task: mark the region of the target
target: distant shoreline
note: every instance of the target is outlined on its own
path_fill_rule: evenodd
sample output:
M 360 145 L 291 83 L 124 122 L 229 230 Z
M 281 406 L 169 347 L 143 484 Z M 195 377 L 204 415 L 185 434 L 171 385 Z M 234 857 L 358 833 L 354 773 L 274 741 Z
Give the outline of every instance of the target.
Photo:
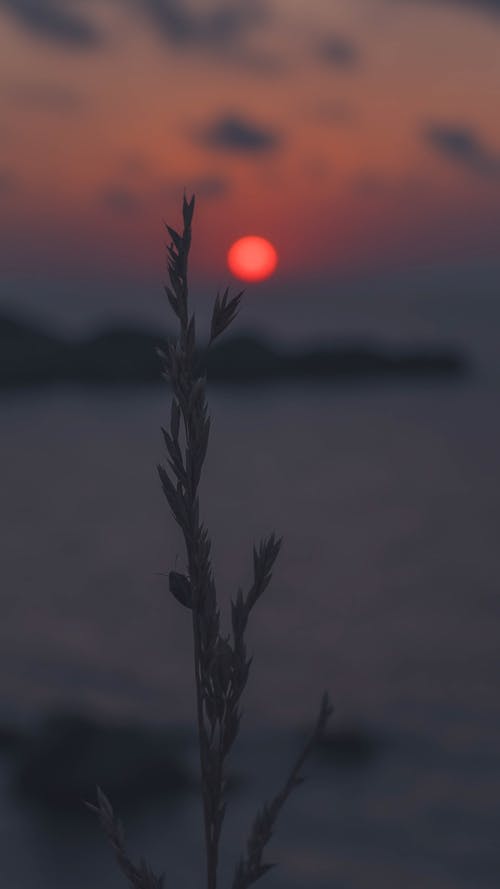
M 247 334 L 223 339 L 212 346 L 206 362 L 207 378 L 211 382 L 237 384 L 293 380 L 339 381 L 384 378 L 424 378 L 462 377 L 469 369 L 469 362 L 462 354 L 448 347 L 417 345 L 399 349 L 370 342 L 335 343 L 326 346 L 287 350 L 268 343 L 257 336 Z M 0 388 L 13 388 L 70 382 L 89 385 L 151 383 L 163 381 L 161 360 L 156 350 L 164 349 L 170 334 L 163 337 L 145 330 L 123 327 L 110 328 L 95 336 L 69 341 L 27 322 L 0 316 Z M 202 355 L 196 352 L 202 371 Z

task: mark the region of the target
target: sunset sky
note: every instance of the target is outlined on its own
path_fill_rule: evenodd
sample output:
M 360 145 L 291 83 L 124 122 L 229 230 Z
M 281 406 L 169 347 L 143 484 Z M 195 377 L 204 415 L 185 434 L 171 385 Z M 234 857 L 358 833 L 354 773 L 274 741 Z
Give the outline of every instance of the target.
M 2 309 L 17 310 L 72 328 L 107 319 L 157 319 L 167 312 L 161 289 L 165 276 L 163 220 L 178 226 L 183 189 L 197 195 L 192 263 L 193 290 L 212 305 L 215 289 L 235 282 L 226 266 L 226 251 L 237 237 L 253 233 L 271 239 L 279 253 L 279 267 L 272 279 L 247 290 L 247 320 L 260 324 L 267 307 L 277 320 L 287 306 L 296 331 L 308 307 L 356 293 L 382 294 L 385 289 L 450 293 L 455 285 L 498 293 L 500 273 L 500 0 L 229 0 L 0 0 L 0 298 Z M 314 322 L 322 331 L 327 314 Z M 310 317 L 305 326 L 310 334 L 315 329 Z

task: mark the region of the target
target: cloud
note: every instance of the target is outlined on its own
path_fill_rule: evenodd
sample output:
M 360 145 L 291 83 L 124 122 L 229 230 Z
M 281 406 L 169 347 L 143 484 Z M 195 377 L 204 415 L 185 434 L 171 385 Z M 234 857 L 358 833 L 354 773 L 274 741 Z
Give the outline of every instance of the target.
M 6 89 L 5 93 L 15 106 L 32 110 L 40 110 L 64 114 L 71 113 L 80 109 L 84 103 L 82 96 L 72 89 L 52 83 L 17 83 Z
M 264 153 L 275 149 L 282 141 L 277 133 L 267 128 L 262 127 L 250 122 L 235 114 L 228 114 L 218 119 L 201 133 L 201 142 L 211 148 L 240 153 Z
M 229 190 L 229 180 L 223 177 L 216 175 L 207 175 L 195 180 L 189 190 L 202 198 L 209 200 L 224 196 Z
M 429 145 L 442 156 L 481 176 L 495 179 L 500 178 L 500 155 L 493 152 L 483 144 L 472 128 L 464 125 L 453 125 L 442 123 L 431 123 L 424 129 L 424 136 Z
M 183 0 L 114 0 L 121 6 L 147 24 L 169 44 L 184 48 L 190 46 L 216 52 L 219 58 L 229 59 L 257 70 L 270 68 L 274 59 L 244 50 L 243 45 L 248 30 L 254 26 L 268 22 L 267 0 L 225 0 L 216 4 L 207 12 L 193 11 L 192 7 Z M 0 10 L 4 10 L 22 26 L 34 35 L 70 48 L 91 49 L 102 44 L 105 36 L 77 7 L 77 0 L 0 0 Z
M 208 13 L 200 14 L 191 12 L 181 0 L 137 0 L 136 5 L 138 10 L 145 12 L 158 30 L 169 42 L 183 46 L 191 44 L 199 46 L 216 47 L 224 50 L 233 48 L 231 42 L 245 34 L 248 28 L 257 23 L 261 23 L 267 17 L 266 8 L 261 0 L 231 0 L 231 2 L 220 3 Z
M 123 185 L 111 185 L 103 190 L 101 194 L 101 199 L 104 205 L 115 214 L 123 216 L 129 216 L 134 214 L 142 208 L 142 203 L 135 193 Z
M 464 5 L 470 6 L 472 9 L 483 8 L 489 11 L 500 12 L 500 0 L 451 0 L 451 2 L 458 2 Z
M 71 0 L 0 0 L 0 8 L 5 10 L 9 13 L 23 26 L 37 36 L 74 48 L 85 49 L 93 48 L 100 44 L 102 35 L 89 21 L 71 8 Z
M 359 63 L 359 52 L 354 43 L 349 40 L 338 35 L 330 35 L 319 44 L 317 48 L 317 53 L 320 58 L 334 67 L 344 69 L 356 67 Z
M 173 180 L 165 184 L 161 189 L 157 189 L 157 192 L 170 201 L 177 202 L 184 191 L 188 195 L 195 194 L 197 199 L 202 199 L 206 201 L 216 200 L 227 195 L 230 189 L 230 180 L 226 177 L 214 173 L 195 177 L 186 177 L 182 180 Z
M 401 176 L 396 176 L 372 169 L 364 168 L 350 182 L 353 194 L 376 198 L 392 198 L 398 200 L 420 195 L 429 190 L 429 183 L 420 176 L 409 173 Z
M 496 15 L 500 14 L 500 0 L 423 0 L 427 5 L 432 4 L 436 5 L 437 4 L 442 5 L 444 2 L 448 5 L 453 5 L 460 7 L 469 8 L 471 11 L 483 14 L 488 13 Z
M 455 3 L 462 6 L 470 7 L 471 10 L 476 11 L 480 10 L 489 12 L 500 13 L 500 0 L 438 0 L 438 2 L 442 2 Z

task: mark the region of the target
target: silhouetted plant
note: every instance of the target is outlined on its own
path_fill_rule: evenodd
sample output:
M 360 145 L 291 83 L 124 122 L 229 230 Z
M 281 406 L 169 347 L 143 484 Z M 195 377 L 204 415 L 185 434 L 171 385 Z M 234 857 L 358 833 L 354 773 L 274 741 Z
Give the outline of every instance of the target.
M 188 317 L 188 263 L 195 196 L 189 201 L 183 200 L 183 235 L 167 226 L 171 241 L 168 250 L 168 269 L 170 285 L 165 288 L 169 302 L 180 323 L 180 338 L 168 344 L 164 354 L 165 374 L 173 389 L 169 430 L 162 428 L 170 471 L 160 464 L 158 470 L 163 490 L 174 517 L 182 531 L 186 546 L 188 574 L 171 571 L 169 575 L 170 591 L 180 604 L 191 612 L 194 644 L 194 662 L 206 856 L 207 889 L 216 889 L 219 842 L 225 811 L 225 764 L 238 733 L 241 718 L 240 701 L 247 682 L 252 658 L 247 656 L 245 633 L 250 613 L 270 582 L 274 563 L 280 550 L 282 539 L 276 539 L 274 533 L 253 549 L 254 577 L 252 586 L 245 595 L 239 587 L 236 599 L 231 604 L 232 639 L 220 634 L 220 618 L 210 556 L 211 545 L 206 528 L 200 523 L 198 488 L 208 445 L 210 422 L 205 395 L 206 375 L 197 376 L 194 368 L 195 342 L 195 316 Z M 281 790 L 258 813 L 252 826 L 246 848 L 235 870 L 231 889 L 245 889 L 266 873 L 273 865 L 263 861 L 264 850 L 271 837 L 278 814 L 292 790 L 304 780 L 300 772 L 307 755 L 324 730 L 332 708 L 324 692 L 316 723 L 309 739 L 293 765 Z M 136 867 L 126 854 L 122 827 L 102 790 L 97 788 L 98 806 L 89 805 L 99 816 L 102 826 L 114 849 L 119 866 L 134 889 L 163 889 L 164 877 L 155 875 L 144 860 Z M 236 316 L 242 293 L 230 299 L 227 288 L 222 297 L 218 293 L 213 311 L 208 347 L 226 329 Z M 184 428 L 185 456 L 180 441 L 181 419 Z

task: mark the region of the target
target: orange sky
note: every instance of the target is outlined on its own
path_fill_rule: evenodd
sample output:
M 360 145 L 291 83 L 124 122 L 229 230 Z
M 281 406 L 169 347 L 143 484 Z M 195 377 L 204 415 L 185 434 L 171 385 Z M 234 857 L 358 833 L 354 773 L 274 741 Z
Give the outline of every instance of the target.
M 147 0 L 142 10 L 125 0 L 39 0 L 48 11 L 43 23 L 20 17 L 21 0 L 0 0 L 0 289 L 31 267 L 33 278 L 66 275 L 157 277 L 163 273 L 163 219 L 177 225 L 183 186 L 198 193 L 194 261 L 197 272 L 225 279 L 224 256 L 231 242 L 247 232 L 269 237 L 279 249 L 281 279 L 410 262 L 452 261 L 461 257 L 497 257 L 500 222 L 500 120 L 497 108 L 500 83 L 500 17 L 479 2 L 423 0 L 261 0 L 250 17 L 245 2 L 176 4 L 182 27 L 155 20 Z M 224 19 L 209 22 L 210 9 L 233 10 L 228 36 L 222 34 Z M 167 12 L 175 4 L 163 0 Z

